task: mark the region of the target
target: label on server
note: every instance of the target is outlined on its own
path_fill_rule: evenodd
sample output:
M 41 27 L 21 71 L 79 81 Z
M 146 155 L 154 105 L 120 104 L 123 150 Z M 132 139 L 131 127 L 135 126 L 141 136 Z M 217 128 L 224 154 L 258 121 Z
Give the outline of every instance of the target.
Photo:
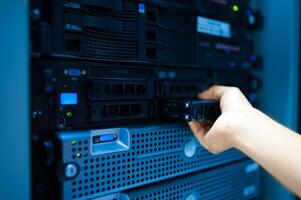
M 212 19 L 199 16 L 197 18 L 197 30 L 198 32 L 216 36 L 220 37 L 229 38 L 231 37 L 231 27 L 229 23 L 224 22 Z

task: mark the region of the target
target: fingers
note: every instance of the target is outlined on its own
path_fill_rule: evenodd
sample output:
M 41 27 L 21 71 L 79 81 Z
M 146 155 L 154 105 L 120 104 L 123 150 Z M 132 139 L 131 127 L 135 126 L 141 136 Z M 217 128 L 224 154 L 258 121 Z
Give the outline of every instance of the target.
M 203 122 L 196 121 L 192 121 L 188 123 L 191 130 L 197 139 L 201 142 L 202 140 L 202 138 L 206 131 L 202 123 Z
M 204 145 L 203 140 L 204 137 L 211 127 L 213 123 L 214 122 L 206 121 L 192 121 L 188 123 L 194 135 L 201 144 Z
M 188 123 L 194 135 L 204 148 L 211 152 L 212 153 L 216 154 L 221 152 L 230 148 L 229 144 L 222 138 L 222 134 L 221 134 L 224 130 L 218 125 L 212 122 L 208 121 L 202 122 L 204 121 L 193 121 Z
M 198 95 L 200 97 L 198 98 L 205 99 L 209 99 L 220 100 L 223 95 L 230 87 L 222 86 L 215 85 L 215 86 L 210 87 L 210 88 L 203 92 Z
M 207 134 L 203 137 L 202 143 L 205 148 L 212 153 L 217 154 L 221 152 L 225 151 L 231 148 L 231 146 L 227 143 L 228 142 L 224 139 L 219 138 L 221 134 L 216 131 L 217 130 L 211 129 L 213 130 L 209 130 Z
M 201 122 L 197 121 L 192 121 L 188 122 L 188 123 L 193 133 L 198 133 L 203 134 L 204 130 L 205 131 L 204 127 L 203 127 Z

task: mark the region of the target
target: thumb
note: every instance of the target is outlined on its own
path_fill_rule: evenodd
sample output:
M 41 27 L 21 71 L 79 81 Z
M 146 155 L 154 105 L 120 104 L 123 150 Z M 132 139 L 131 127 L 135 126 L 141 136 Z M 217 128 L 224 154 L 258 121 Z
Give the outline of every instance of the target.
M 195 121 L 190 121 L 192 122 L 188 122 L 188 124 L 191 130 L 197 139 L 201 142 L 202 138 L 206 131 L 202 123 L 203 122 Z
M 204 121 L 190 121 L 192 122 L 188 122 L 190 128 L 194 135 L 201 144 L 203 145 L 203 139 L 208 131 L 212 125 L 212 122 Z
M 223 95 L 229 88 L 230 87 L 216 85 L 214 86 L 213 86 L 203 92 L 198 95 L 199 98 L 204 99 L 209 99 L 220 100 Z

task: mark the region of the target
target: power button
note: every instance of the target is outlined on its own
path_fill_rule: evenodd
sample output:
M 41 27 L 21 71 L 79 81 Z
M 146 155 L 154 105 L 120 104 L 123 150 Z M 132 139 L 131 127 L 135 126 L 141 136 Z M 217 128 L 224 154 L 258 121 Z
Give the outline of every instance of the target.
M 194 194 L 190 194 L 186 196 L 185 200 L 196 200 L 197 199 L 195 195 Z
M 65 167 L 65 176 L 68 178 L 72 178 L 76 176 L 78 171 L 78 169 L 76 165 L 71 163 L 69 164 Z
M 186 144 L 184 148 L 184 152 L 187 157 L 193 157 L 195 155 L 198 144 L 194 141 L 190 141 L 187 143 Z

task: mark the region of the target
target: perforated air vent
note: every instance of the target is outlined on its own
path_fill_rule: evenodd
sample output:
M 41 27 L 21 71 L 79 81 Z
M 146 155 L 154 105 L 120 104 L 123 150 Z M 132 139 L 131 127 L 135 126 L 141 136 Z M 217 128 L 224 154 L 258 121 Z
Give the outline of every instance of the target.
M 137 58 L 137 8 L 137 1 L 133 0 L 125 0 L 120 4 L 122 5 L 121 10 L 114 10 L 91 6 L 87 5 L 83 5 L 81 9 L 81 13 L 74 12 L 74 10 L 67 9 L 65 16 L 76 14 L 79 19 L 83 22 L 81 33 L 82 37 L 81 42 L 81 49 L 79 44 L 70 46 L 68 40 L 66 49 L 71 53 L 75 53 L 80 50 L 81 56 L 98 58 L 112 60 L 126 60 L 128 59 L 133 60 Z M 69 18 L 73 21 L 73 17 L 69 17 Z M 92 20 L 84 20 L 87 18 Z M 70 35 L 73 33 L 65 33 Z M 87 24 L 83 23 L 87 22 Z
M 237 173 L 226 172 L 224 175 L 219 174 L 214 176 L 215 177 L 210 176 L 206 177 L 200 177 L 193 180 L 190 180 L 186 182 L 184 180 L 179 184 L 174 183 L 175 186 L 168 188 L 159 190 L 154 192 L 149 189 L 149 193 L 145 193 L 145 194 L 138 197 L 132 198 L 136 200 L 163 199 L 183 199 L 189 192 L 193 193 L 195 191 L 198 195 L 201 194 L 202 198 L 200 199 L 210 199 L 209 197 L 213 198 L 212 199 L 220 197 L 232 197 L 231 190 L 236 189 L 243 186 L 244 181 L 244 177 L 237 176 Z M 243 194 L 243 187 L 239 191 Z
M 244 173 L 245 166 L 253 163 L 250 161 L 244 161 L 239 163 L 205 172 L 196 173 L 191 175 L 181 177 L 177 179 L 168 180 L 160 183 L 147 186 L 142 189 L 134 189 L 123 193 L 126 195 L 132 200 L 144 200 L 171 199 L 175 200 L 190 199 L 251 199 L 258 195 L 259 174 L 259 170 L 256 170 L 251 173 Z M 252 192 L 246 193 L 246 188 L 252 188 Z
M 149 8 L 146 15 L 148 16 L 147 20 L 153 23 L 149 25 L 148 21 L 145 26 L 146 44 L 148 44 L 147 48 L 145 49 L 146 57 L 149 59 L 157 61 L 160 63 L 187 64 L 195 63 L 192 51 L 193 53 L 195 44 L 193 34 L 194 36 L 194 31 L 192 27 L 194 27 L 194 17 L 191 13 L 180 10 L 174 8 L 169 10 L 158 8 Z M 191 2 L 185 2 L 188 6 Z M 173 4 L 176 2 L 167 2 Z M 181 6 L 183 6 L 184 2 L 180 2 L 183 3 Z M 155 45 L 149 45 L 150 44 L 157 44 Z
M 100 15 L 109 16 L 109 20 L 111 18 L 118 20 L 122 23 L 122 28 L 118 31 L 110 30 L 106 30 L 86 29 L 86 41 L 84 42 L 85 46 L 85 56 L 98 57 L 98 58 L 113 59 L 121 60 L 130 59 L 135 59 L 137 55 L 136 56 L 137 46 L 137 1 L 127 0 L 122 2 L 122 6 L 123 4 L 122 12 L 112 11 L 107 12 L 107 14 L 105 10 L 101 10 L 101 13 L 98 13 Z M 88 12 L 97 13 L 96 10 L 92 11 L 90 7 Z
M 186 156 L 184 152 L 185 145 L 190 142 L 195 140 L 189 128 L 184 124 L 175 124 L 171 125 L 163 125 L 132 128 L 128 128 L 130 135 L 130 149 L 126 151 L 104 154 L 95 156 L 84 154 L 82 159 L 74 159 L 74 152 L 68 150 L 73 148 L 70 138 L 75 139 L 79 134 L 86 142 L 90 137 L 90 131 L 78 133 L 60 133 L 66 136 L 60 138 L 67 138 L 62 142 L 66 153 L 62 155 L 63 159 L 62 163 L 76 162 L 80 167 L 80 172 L 76 178 L 63 182 L 62 187 L 65 197 L 76 199 L 83 197 L 90 197 L 95 194 L 102 195 L 131 188 L 149 183 L 154 182 L 187 173 L 207 168 L 231 161 L 240 159 L 245 156 L 236 151 L 229 151 L 219 155 L 215 155 L 211 154 L 199 146 L 191 157 Z M 84 150 L 88 148 L 90 153 L 90 141 L 81 147 Z

